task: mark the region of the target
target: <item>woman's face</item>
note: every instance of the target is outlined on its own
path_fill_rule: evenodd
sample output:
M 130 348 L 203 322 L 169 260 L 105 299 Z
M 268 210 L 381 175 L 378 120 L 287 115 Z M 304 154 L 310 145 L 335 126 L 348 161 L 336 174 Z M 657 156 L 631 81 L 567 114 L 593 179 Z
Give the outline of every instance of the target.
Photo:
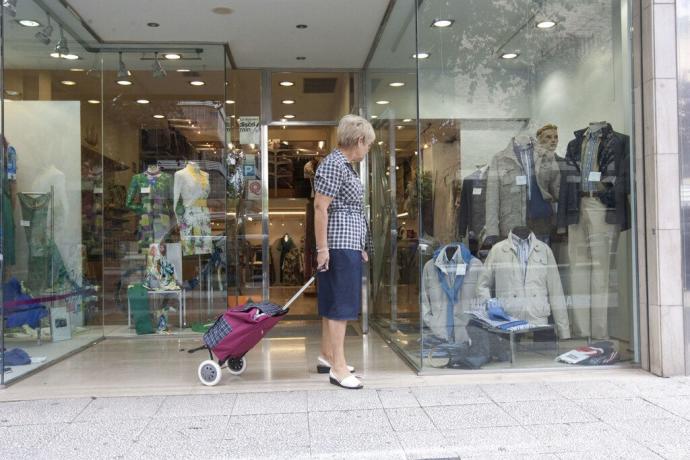
M 364 138 L 360 138 L 357 144 L 353 150 L 354 156 L 353 161 L 359 162 L 363 160 L 366 156 L 370 149 L 373 142 L 367 144 Z

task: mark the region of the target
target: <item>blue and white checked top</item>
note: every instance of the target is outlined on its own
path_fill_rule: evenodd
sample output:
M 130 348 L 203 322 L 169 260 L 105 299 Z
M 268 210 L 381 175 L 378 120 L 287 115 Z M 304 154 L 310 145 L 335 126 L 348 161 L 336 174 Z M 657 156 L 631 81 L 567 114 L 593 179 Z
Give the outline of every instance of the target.
M 328 210 L 327 240 L 329 249 L 340 249 L 365 250 L 371 252 L 372 247 L 370 234 L 364 210 L 364 192 L 359 176 L 340 150 L 334 149 L 319 165 L 315 173 L 314 186 L 315 192 L 333 198 Z
M 594 164 L 597 160 L 596 156 L 598 151 L 601 138 L 601 131 L 592 131 L 588 129 L 585 135 L 585 142 L 583 143 L 582 164 L 582 174 L 581 178 L 582 184 L 582 190 L 585 192 L 597 191 L 597 183 L 589 181 L 590 172 L 594 171 Z

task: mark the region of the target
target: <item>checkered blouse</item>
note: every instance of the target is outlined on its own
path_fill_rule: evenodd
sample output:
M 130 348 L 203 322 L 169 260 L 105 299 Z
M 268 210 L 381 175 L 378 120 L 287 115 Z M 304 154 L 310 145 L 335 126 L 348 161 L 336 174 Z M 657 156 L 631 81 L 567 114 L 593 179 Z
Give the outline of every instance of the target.
M 363 189 L 359 176 L 340 150 L 336 149 L 318 165 L 315 177 L 314 191 L 333 198 L 328 210 L 327 238 L 329 249 L 340 249 L 367 250 L 370 254 L 373 247 L 370 233 L 364 210 Z

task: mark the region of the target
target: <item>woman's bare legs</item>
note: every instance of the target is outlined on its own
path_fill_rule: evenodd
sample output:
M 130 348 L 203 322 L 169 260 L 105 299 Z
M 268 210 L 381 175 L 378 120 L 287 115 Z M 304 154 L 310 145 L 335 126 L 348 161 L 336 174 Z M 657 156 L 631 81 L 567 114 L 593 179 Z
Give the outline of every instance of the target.
M 330 341 L 330 350 L 332 355 L 330 361 L 332 371 L 339 380 L 341 380 L 349 375 L 349 370 L 348 370 L 344 352 L 344 344 L 347 322 L 346 320 L 336 320 L 328 319 L 328 333 Z
M 329 328 L 328 319 L 324 317 L 322 320 L 322 329 L 321 352 L 321 357 L 328 361 L 330 363 L 332 363 L 333 357 L 331 346 L 331 342 Z

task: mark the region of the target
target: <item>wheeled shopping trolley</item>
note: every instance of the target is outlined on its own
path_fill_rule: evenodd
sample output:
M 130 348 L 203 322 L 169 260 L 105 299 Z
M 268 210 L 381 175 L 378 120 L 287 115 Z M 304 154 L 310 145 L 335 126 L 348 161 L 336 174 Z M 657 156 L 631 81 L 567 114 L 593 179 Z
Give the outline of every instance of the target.
M 314 274 L 284 306 L 273 304 L 268 302 L 250 303 L 228 310 L 223 315 L 219 316 L 213 325 L 203 336 L 203 346 L 187 351 L 191 353 L 204 349 L 208 350 L 210 359 L 203 361 L 198 368 L 198 378 L 204 385 L 213 386 L 219 383 L 222 377 L 221 369 L 225 366 L 231 375 L 241 375 L 246 369 L 247 365 L 245 356 L 288 312 L 290 306 L 316 279 Z

